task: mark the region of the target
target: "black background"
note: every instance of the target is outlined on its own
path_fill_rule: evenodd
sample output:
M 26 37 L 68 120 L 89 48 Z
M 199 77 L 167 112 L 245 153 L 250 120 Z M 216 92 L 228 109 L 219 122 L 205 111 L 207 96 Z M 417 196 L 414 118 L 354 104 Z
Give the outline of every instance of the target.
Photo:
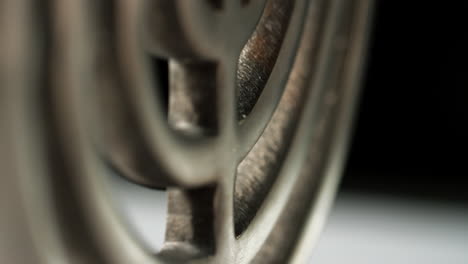
M 415 196 L 430 199 L 444 199 L 468 201 L 468 186 L 465 182 L 468 172 L 467 152 L 468 148 L 468 8 L 467 1 L 452 1 L 431 3 L 430 1 L 382 1 L 377 2 L 373 33 L 358 115 L 348 163 L 345 172 L 343 183 L 344 190 L 372 192 L 403 196 Z

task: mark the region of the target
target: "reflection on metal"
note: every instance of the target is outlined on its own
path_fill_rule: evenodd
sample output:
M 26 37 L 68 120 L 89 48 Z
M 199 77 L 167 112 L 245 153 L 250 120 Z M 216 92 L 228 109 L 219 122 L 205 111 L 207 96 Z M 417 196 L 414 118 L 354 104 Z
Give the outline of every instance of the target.
M 0 263 L 177 263 L 187 261 L 197 263 L 267 263 L 302 262 L 317 235 L 337 184 L 350 125 L 369 24 L 371 0 L 348 1 L 344 0 L 261 0 L 239 1 L 205 0 L 82 0 L 0 0 L 0 201 Z M 115 208 L 118 204 L 112 199 L 108 174 L 111 169 L 137 184 L 168 189 L 169 203 L 165 247 L 159 252 L 151 252 L 140 243 Z M 151 60 L 168 61 L 169 81 L 165 82 L 164 63 L 151 64 Z

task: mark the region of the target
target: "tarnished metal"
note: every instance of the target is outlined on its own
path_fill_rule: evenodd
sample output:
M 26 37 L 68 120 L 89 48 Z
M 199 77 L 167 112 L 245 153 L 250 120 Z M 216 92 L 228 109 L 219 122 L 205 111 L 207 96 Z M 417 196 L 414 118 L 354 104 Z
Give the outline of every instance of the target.
M 338 182 L 351 123 L 370 20 L 371 0 L 346 1 L 270 0 L 225 1 L 219 0 L 82 0 L 0 0 L 0 190 L 1 196 L 0 236 L 0 263 L 270 263 L 303 262 L 321 227 Z M 168 189 L 169 195 L 166 241 L 161 252 L 151 252 L 141 244 L 116 210 L 118 206 L 110 191 L 110 169 L 137 184 Z M 167 60 L 168 76 L 163 66 Z

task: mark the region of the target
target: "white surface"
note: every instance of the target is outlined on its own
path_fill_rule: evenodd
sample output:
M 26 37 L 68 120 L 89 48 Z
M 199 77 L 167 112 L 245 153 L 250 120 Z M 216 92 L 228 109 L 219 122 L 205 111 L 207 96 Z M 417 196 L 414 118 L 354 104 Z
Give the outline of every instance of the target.
M 347 263 L 371 264 L 402 263 L 415 264 L 419 263 L 430 264 L 468 264 L 468 211 L 466 206 L 435 203 L 371 196 L 348 195 L 339 196 L 320 240 L 312 255 L 310 263 L 324 264 Z
M 313 252 L 309 263 L 318 264 L 401 264 L 468 264 L 468 210 L 466 206 L 437 203 L 433 203 L 374 196 L 362 196 L 347 194 L 340 194 L 328 220 L 327 224 L 319 242 Z M 155 252 L 161 247 L 164 238 L 167 196 L 165 192 L 152 190 L 129 183 L 121 178 L 117 178 L 114 182 L 116 196 L 129 222 L 142 242 Z
M 165 191 L 160 191 L 147 188 L 131 183 L 120 177 L 114 175 L 112 182 L 117 204 L 119 204 L 128 223 L 134 230 L 138 239 L 140 239 L 144 245 L 152 251 L 157 252 L 161 247 L 164 241 L 165 226 L 167 211 L 167 199 Z

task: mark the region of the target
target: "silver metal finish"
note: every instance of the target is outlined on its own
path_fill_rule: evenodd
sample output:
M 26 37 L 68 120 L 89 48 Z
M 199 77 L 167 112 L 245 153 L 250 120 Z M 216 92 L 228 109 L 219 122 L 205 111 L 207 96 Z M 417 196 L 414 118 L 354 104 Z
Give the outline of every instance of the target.
M 234 1 L 210 0 L 82 0 L 0 0 L 0 190 L 1 196 L 0 236 L 0 263 L 268 263 L 303 262 L 318 234 L 338 182 L 351 124 L 371 14 L 371 0 L 238 0 Z M 140 243 L 120 215 L 110 190 L 110 169 L 135 183 L 169 190 L 169 204 L 165 247 L 159 252 L 151 252 Z M 168 62 L 168 85 L 162 64 L 151 64 L 154 59 Z

